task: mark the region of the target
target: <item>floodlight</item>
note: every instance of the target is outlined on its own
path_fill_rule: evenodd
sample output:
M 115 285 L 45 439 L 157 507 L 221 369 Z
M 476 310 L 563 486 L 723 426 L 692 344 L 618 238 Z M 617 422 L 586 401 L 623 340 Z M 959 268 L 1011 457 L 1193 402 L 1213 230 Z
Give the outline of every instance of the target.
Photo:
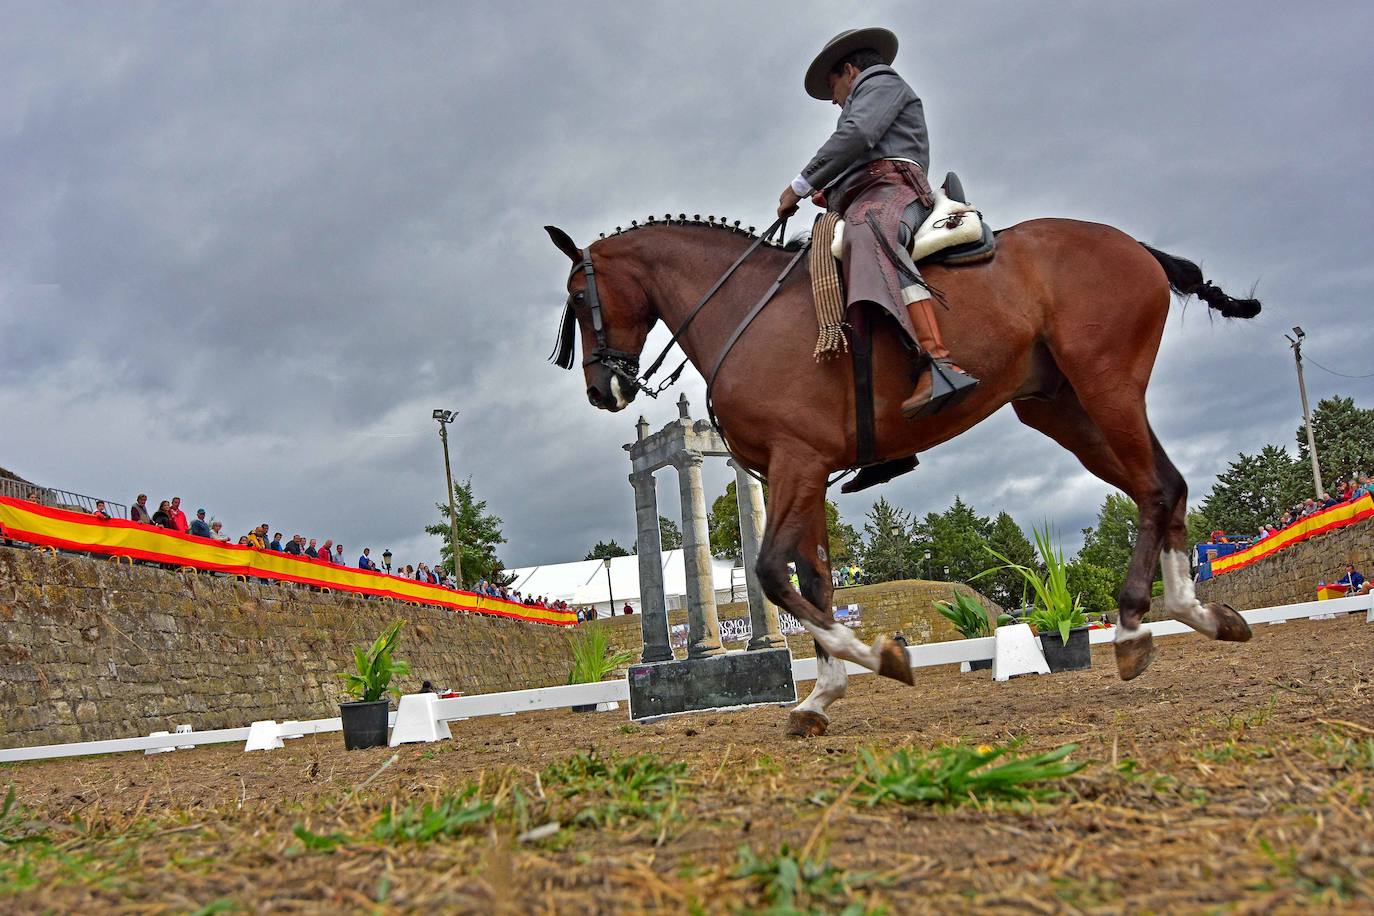
M 1302 329 L 1298 326 L 1294 326 L 1292 329 L 1297 338 L 1301 340 L 1306 336 Z

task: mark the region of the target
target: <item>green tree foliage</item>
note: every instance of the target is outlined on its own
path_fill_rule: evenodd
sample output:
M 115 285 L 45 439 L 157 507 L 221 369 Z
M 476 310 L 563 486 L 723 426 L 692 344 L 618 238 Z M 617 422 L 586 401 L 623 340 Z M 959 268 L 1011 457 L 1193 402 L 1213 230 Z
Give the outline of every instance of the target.
M 1013 564 L 1029 566 L 1036 564 L 1036 552 L 1034 547 L 1011 516 L 1003 511 L 992 521 L 987 540 L 989 546 Z M 1003 569 L 981 580 L 983 593 L 993 601 L 1004 607 L 1019 606 L 1023 588 L 1022 578 L 1013 570 Z
M 830 561 L 832 568 L 850 564 L 860 556 L 862 549 L 862 540 L 855 528 L 842 520 L 838 507 L 835 503 L 827 499 L 825 505 L 827 520 L 828 548 Z
M 931 554 L 929 576 L 934 579 L 944 579 L 948 568 L 948 580 L 968 582 L 991 565 L 984 545 L 990 538 L 992 531 L 992 521 L 979 515 L 956 494 L 954 502 L 944 513 L 928 513 L 916 529 L 916 547 L 923 553 L 927 549 Z
M 1209 538 L 1211 531 L 1216 530 L 1216 526 L 1205 512 L 1200 508 L 1187 511 L 1186 524 L 1189 544 L 1193 545 L 1204 542 Z
M 1214 528 L 1237 534 L 1251 534 L 1256 532 L 1261 524 L 1277 522 L 1285 510 L 1300 499 L 1311 494 L 1312 486 L 1309 468 L 1303 461 L 1294 459 L 1285 448 L 1269 445 L 1253 456 L 1241 453 L 1218 478 L 1211 491 L 1203 501 L 1201 509 Z
M 504 567 L 496 554 L 497 546 L 506 542 L 502 532 L 502 519 L 486 511 L 487 502 L 474 499 L 471 477 L 453 485 L 458 517 L 458 535 L 461 547 L 462 585 L 470 586 L 484 578 L 490 581 L 502 581 Z M 453 572 L 450 511 L 448 503 L 438 503 L 440 521 L 425 528 L 426 533 L 442 538 L 442 567 L 450 576 Z
M 1319 401 L 1312 413 L 1311 421 L 1324 485 L 1328 490 L 1333 490 L 1337 479 L 1355 474 L 1369 474 L 1374 472 L 1374 409 L 1357 408 L 1353 398 L 1336 396 Z M 1313 495 L 1310 474 L 1310 458 L 1305 425 L 1297 429 L 1298 461 L 1305 471 L 1308 491 L 1301 494 L 1304 498 Z
M 598 541 L 594 547 L 585 555 L 584 560 L 602 559 L 626 556 L 630 555 L 629 551 L 622 547 L 614 538 L 608 542 Z
M 1108 590 L 1114 598 L 1124 583 L 1131 555 L 1134 549 L 1139 527 L 1138 509 L 1133 500 L 1120 493 L 1108 494 L 1099 510 L 1095 527 L 1082 529 L 1084 544 L 1076 556 L 1077 561 L 1107 571 L 1112 577 L 1111 586 Z M 1156 568 L 1155 579 L 1161 575 Z
M 738 511 L 738 499 L 735 481 L 729 481 L 724 493 L 713 501 L 708 519 L 711 550 L 714 557 L 742 561 L 742 550 Z M 842 520 L 838 507 L 828 499 L 825 505 L 827 520 L 829 556 L 833 565 L 851 562 L 859 553 L 860 537 L 853 527 Z M 764 490 L 765 502 L 767 498 L 766 484 Z
M 1068 564 L 1067 575 L 1069 590 L 1079 598 L 1085 613 L 1094 614 L 1102 614 L 1112 612 L 1116 610 L 1118 592 L 1122 578 L 1110 570 L 1077 559 Z
M 669 518 L 659 515 L 659 525 L 662 551 L 681 549 L 683 541 L 682 534 L 677 524 Z
M 865 578 L 868 582 L 882 582 L 919 577 L 920 554 L 914 539 L 913 525 L 909 514 L 887 502 L 884 497 L 879 497 L 867 513 L 864 528 L 866 540 L 860 556 Z

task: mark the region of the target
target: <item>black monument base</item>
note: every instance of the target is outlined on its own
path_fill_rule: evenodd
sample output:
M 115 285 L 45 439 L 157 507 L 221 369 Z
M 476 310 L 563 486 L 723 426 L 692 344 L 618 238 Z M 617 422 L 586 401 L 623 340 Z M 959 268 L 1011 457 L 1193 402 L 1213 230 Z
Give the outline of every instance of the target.
M 641 720 L 690 712 L 711 711 L 767 704 L 794 704 L 797 698 L 790 649 L 784 648 L 735 653 L 710 657 L 633 665 L 628 672 L 630 719 Z

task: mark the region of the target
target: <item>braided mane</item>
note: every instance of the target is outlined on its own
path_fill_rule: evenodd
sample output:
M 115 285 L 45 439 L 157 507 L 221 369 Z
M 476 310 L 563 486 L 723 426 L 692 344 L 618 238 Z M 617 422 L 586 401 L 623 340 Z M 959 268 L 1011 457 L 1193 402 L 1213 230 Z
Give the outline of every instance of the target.
M 665 214 L 661 219 L 649 214 L 643 222 L 632 220 L 630 227 L 616 226 L 614 232 L 598 234 L 600 239 L 626 234 L 653 226 L 672 225 L 688 225 L 714 228 L 753 239 L 758 238 L 755 226 L 742 227 L 739 219 L 731 222 L 725 217 L 718 218 L 709 214 L 704 220 L 699 213 L 689 217 L 684 213 L 680 213 L 675 217 L 671 214 Z M 764 243 L 765 246 L 781 249 L 790 249 L 790 245 L 783 245 L 771 240 Z

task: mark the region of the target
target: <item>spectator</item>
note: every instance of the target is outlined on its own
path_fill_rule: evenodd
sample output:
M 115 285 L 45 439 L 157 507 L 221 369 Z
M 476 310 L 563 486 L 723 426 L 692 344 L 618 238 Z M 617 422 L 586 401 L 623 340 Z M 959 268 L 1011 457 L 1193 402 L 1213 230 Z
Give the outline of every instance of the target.
M 210 522 L 211 537 L 216 540 L 227 544 L 230 540 L 230 537 L 222 532 L 223 523 L 217 520 Z
M 152 523 L 157 526 L 170 530 L 174 528 L 170 513 L 170 502 L 166 500 L 161 501 L 157 510 L 152 517 Z
M 304 552 L 305 556 L 318 559 L 319 555 L 316 545 L 316 539 L 310 539 L 307 547 Z
M 252 547 L 253 545 L 250 541 L 250 535 L 243 535 L 238 540 L 238 545 L 243 546 Z
M 95 509 L 91 514 L 101 521 L 108 521 L 111 517 L 107 511 L 105 502 L 102 500 L 97 500 L 95 504 Z
M 1318 509 L 1324 509 L 1332 507 L 1338 504 L 1340 501 L 1333 497 L 1328 492 L 1324 492 L 1321 495 L 1322 501 Z
M 627 601 L 624 606 L 622 610 L 623 615 L 633 615 L 633 609 L 630 603 Z
M 285 553 L 295 556 L 301 556 L 303 553 L 300 543 L 302 539 L 300 535 L 295 535 L 285 543 L 283 549 Z
M 334 549 L 333 552 L 336 564 L 341 565 L 346 565 L 345 554 L 345 550 L 343 544 L 337 544 Z
M 1365 577 L 1354 569 L 1353 564 L 1346 564 L 1346 575 L 1334 585 L 1346 587 L 1346 595 L 1352 595 L 1359 594 L 1365 581 Z
M 139 494 L 130 509 L 130 519 L 137 523 L 150 525 L 154 524 L 152 517 L 146 506 L 148 498 L 146 494 Z
M 333 563 L 332 547 L 333 543 L 332 540 L 326 540 L 318 552 L 318 559 L 328 563 Z
M 208 538 L 212 536 L 210 527 L 206 520 L 206 511 L 203 507 L 197 510 L 195 519 L 191 521 L 189 528 L 189 533 L 197 537 Z
M 268 549 L 280 552 L 284 549 L 281 540 L 282 536 L 280 532 L 274 534 L 272 539 L 268 545 Z
M 360 570 L 376 571 L 376 565 L 370 558 L 370 548 L 364 548 L 357 565 Z
M 171 522 L 171 527 L 175 530 L 181 533 L 187 533 L 189 528 L 186 516 L 180 507 L 181 502 L 180 497 L 174 497 L 171 501 L 169 515 Z
M 239 543 L 259 550 L 266 548 L 261 534 L 261 528 L 254 528 L 246 535 L 240 538 Z

